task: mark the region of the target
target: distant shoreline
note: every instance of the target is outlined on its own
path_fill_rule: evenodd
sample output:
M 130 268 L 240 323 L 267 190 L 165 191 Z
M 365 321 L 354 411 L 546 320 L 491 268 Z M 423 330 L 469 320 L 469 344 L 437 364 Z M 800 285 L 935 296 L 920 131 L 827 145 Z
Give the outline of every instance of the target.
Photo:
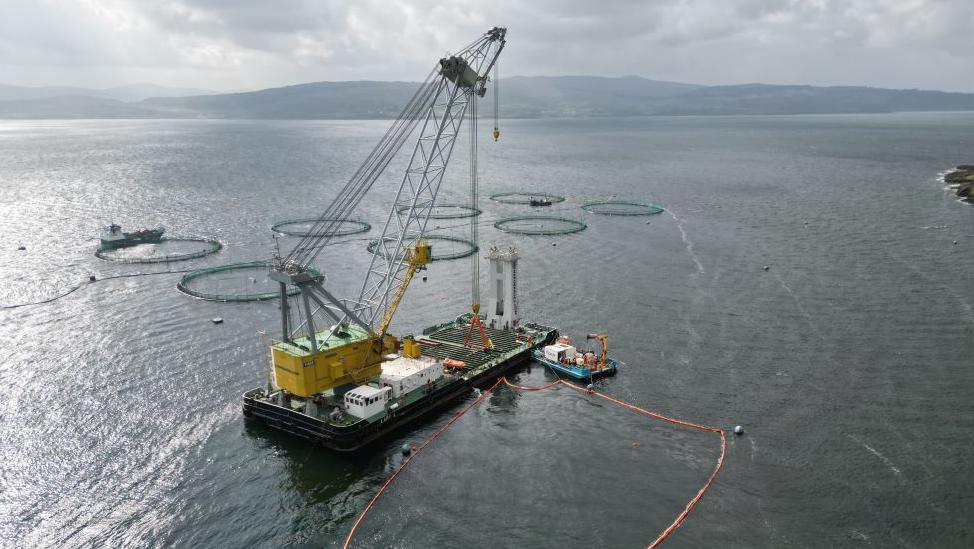
M 969 203 L 974 204 L 974 164 L 962 164 L 943 175 L 943 181 L 949 189 L 954 190 L 956 195 L 962 200 Z
M 500 116 L 510 119 L 527 119 L 656 116 L 701 116 L 859 114 L 882 114 L 904 112 L 974 112 L 974 93 L 945 92 L 932 90 L 874 88 L 859 86 L 821 86 L 750 84 L 706 86 L 633 77 L 560 76 L 556 77 L 512 77 L 499 80 Z M 0 119 L 182 119 L 186 118 L 321 120 L 396 119 L 417 89 L 418 82 L 362 81 L 316 82 L 244 92 L 177 95 L 183 90 L 148 86 L 126 90 L 91 90 L 79 88 L 25 88 L 0 85 Z M 484 118 L 493 118 L 493 108 L 482 108 Z
M 974 109 L 969 110 L 917 110 L 854 112 L 767 113 L 711 114 L 661 114 L 605 115 L 547 116 L 535 116 L 499 117 L 500 121 L 528 121 L 535 120 L 558 121 L 612 120 L 685 118 L 743 118 L 754 117 L 771 118 L 849 116 L 874 116 L 922 114 L 963 114 L 974 115 Z M 372 121 L 392 121 L 396 117 L 308 117 L 304 118 L 290 117 L 249 117 L 193 116 L 186 116 L 97 116 L 45 117 L 20 117 L 0 116 L 0 122 L 50 121 L 143 121 L 147 120 L 170 121 L 283 121 L 306 122 L 328 121 L 339 122 Z M 493 119 L 492 115 L 488 114 L 477 118 L 481 120 Z M 944 173 L 951 173 L 957 169 L 951 169 Z

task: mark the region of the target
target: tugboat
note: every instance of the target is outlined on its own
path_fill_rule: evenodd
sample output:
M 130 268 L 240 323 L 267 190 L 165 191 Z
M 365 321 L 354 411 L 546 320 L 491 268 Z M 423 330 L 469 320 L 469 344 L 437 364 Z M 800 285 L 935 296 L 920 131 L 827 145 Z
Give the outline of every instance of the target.
M 552 205 L 552 201 L 546 196 L 540 198 L 530 197 L 530 205 L 533 207 L 543 207 Z
M 162 227 L 154 229 L 140 229 L 134 232 L 123 232 L 121 226 L 113 223 L 105 227 L 100 239 L 102 250 L 112 249 L 133 246 L 146 243 L 157 243 L 161 241 L 165 231 Z
M 568 337 L 559 337 L 555 343 L 533 351 L 532 356 L 535 360 L 547 366 L 556 372 L 578 380 L 590 380 L 599 377 L 616 374 L 618 364 L 616 360 L 607 356 L 607 334 L 587 334 L 587 339 L 597 340 L 601 346 L 601 352 L 597 355 L 593 351 L 581 352 L 575 348 Z

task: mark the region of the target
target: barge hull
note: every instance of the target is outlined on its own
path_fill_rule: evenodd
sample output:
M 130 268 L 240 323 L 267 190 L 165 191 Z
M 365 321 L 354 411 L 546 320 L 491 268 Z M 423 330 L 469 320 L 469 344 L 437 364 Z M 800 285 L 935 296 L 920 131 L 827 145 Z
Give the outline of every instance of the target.
M 272 401 L 261 388 L 256 388 L 246 392 L 243 399 L 243 413 L 247 418 L 259 421 L 274 429 L 302 438 L 339 452 L 353 452 L 361 450 L 380 439 L 409 424 L 444 408 L 470 392 L 475 387 L 482 388 L 492 385 L 499 378 L 511 370 L 530 362 L 533 348 L 557 337 L 557 330 L 549 328 L 544 337 L 509 357 L 490 367 L 466 377 L 461 377 L 443 386 L 436 388 L 408 406 L 388 412 L 384 417 L 363 427 L 361 423 L 345 426 L 340 426 Z M 444 341 L 430 340 L 422 346 L 437 355 L 448 354 L 452 346 Z M 456 330 L 440 326 L 434 327 L 452 335 Z M 455 347 L 458 353 L 468 353 L 470 349 Z

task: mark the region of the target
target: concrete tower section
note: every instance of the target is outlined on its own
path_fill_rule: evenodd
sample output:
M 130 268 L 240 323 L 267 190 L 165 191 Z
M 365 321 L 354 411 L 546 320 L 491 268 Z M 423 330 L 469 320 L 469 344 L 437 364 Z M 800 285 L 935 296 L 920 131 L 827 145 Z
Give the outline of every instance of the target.
M 517 300 L 517 263 L 519 255 L 517 250 L 513 245 L 504 250 L 495 245 L 490 248 L 486 257 L 489 261 L 487 295 L 484 312 L 487 326 L 497 329 L 511 329 L 516 326 L 518 321 Z

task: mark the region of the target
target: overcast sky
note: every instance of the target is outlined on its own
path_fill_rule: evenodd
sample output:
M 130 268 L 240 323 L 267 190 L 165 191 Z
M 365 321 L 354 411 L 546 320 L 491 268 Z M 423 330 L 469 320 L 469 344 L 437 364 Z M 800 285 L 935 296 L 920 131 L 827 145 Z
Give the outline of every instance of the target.
M 508 26 L 508 47 L 501 59 L 501 76 L 580 74 L 613 76 L 634 74 L 649 78 L 707 84 L 764 83 L 856 84 L 900 88 L 919 88 L 974 92 L 974 39 L 974 0 L 521 0 L 441 1 L 406 0 L 2 0 L 0 7 L 0 83 L 105 87 L 140 82 L 221 90 L 252 89 L 321 80 L 420 80 L 442 54 L 467 44 L 493 25 Z

